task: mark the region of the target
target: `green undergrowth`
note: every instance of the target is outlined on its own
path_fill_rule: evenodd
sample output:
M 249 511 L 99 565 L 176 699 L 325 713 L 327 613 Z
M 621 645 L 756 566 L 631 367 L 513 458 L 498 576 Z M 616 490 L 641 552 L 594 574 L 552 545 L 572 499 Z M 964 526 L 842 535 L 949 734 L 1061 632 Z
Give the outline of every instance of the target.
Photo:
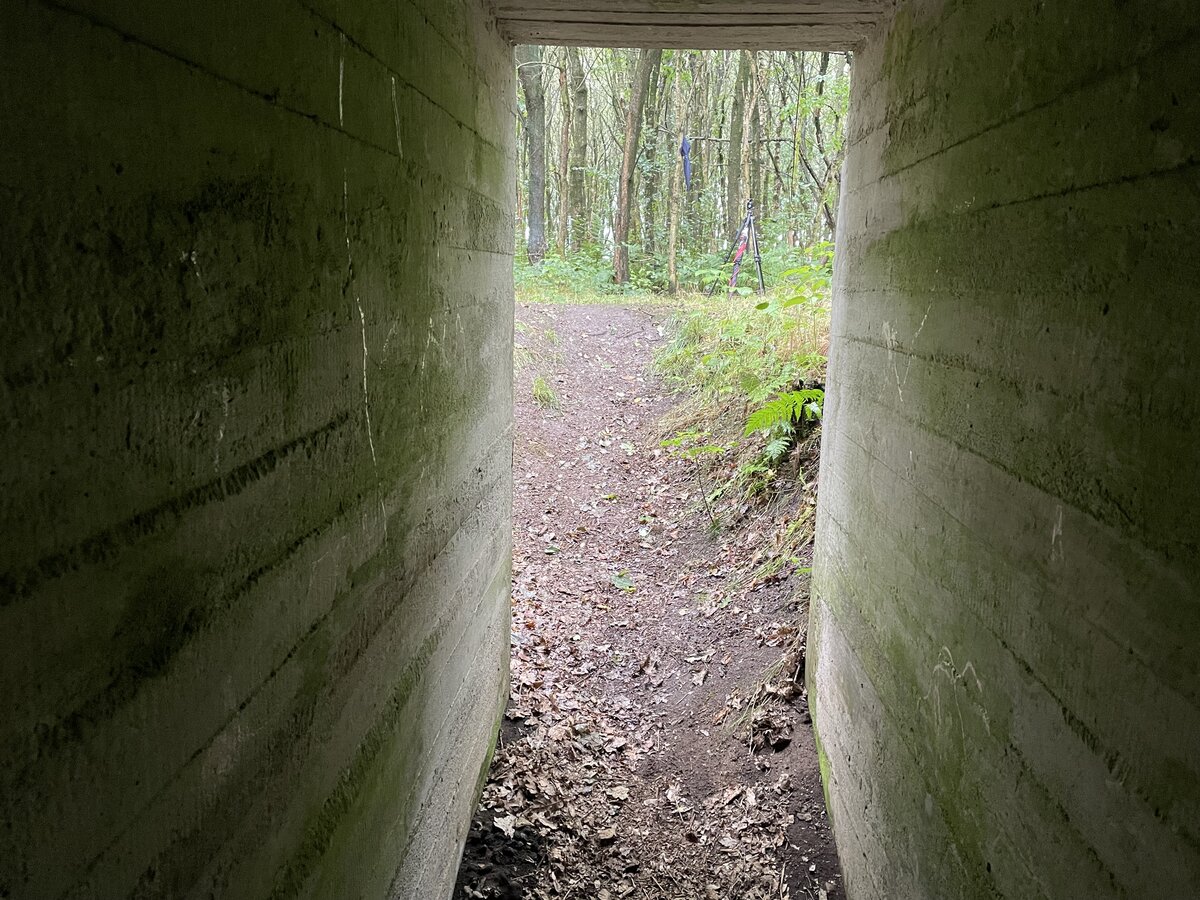
M 740 518 L 751 505 L 767 503 L 802 492 L 814 479 L 824 396 L 824 375 L 828 342 L 831 253 L 826 244 L 812 250 L 801 263 L 782 273 L 778 285 L 767 294 L 696 295 L 688 298 L 670 320 L 668 342 L 657 355 L 656 365 L 680 400 L 666 424 L 665 448 L 693 463 L 713 528 Z
M 535 267 L 519 254 L 514 262 L 514 279 L 517 301 L 528 303 L 581 305 L 590 304 L 617 304 L 621 305 L 642 304 L 671 305 L 677 300 L 665 293 L 656 292 L 653 284 L 635 276 L 629 284 L 617 285 L 612 282 L 611 262 L 602 257 L 586 253 L 578 253 L 567 257 L 547 256 Z

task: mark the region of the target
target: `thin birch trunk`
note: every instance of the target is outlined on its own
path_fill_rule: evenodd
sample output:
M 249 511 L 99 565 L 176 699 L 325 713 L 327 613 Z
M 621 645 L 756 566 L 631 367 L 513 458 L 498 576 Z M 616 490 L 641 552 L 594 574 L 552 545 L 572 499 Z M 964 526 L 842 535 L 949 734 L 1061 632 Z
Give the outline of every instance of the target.
M 631 218 L 631 205 L 634 183 L 635 165 L 639 146 L 643 114 L 651 75 L 661 59 L 662 49 L 641 49 L 631 85 L 631 95 L 626 113 L 624 142 L 614 223 L 614 283 L 619 284 L 629 283 L 629 252 L 628 241 Z

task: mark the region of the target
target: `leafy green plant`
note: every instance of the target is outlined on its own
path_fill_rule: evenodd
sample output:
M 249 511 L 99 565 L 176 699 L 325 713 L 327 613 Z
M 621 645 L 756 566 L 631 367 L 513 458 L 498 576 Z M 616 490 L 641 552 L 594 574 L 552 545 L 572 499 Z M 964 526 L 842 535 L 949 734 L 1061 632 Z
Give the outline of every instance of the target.
M 776 398 L 757 409 L 748 417 L 743 432 L 748 436 L 757 431 L 771 432 L 782 427 L 791 427 L 798 422 L 809 422 L 821 419 L 824 391 L 820 389 L 801 389 L 779 394 Z
M 724 453 L 727 449 L 725 446 L 708 443 L 701 443 L 703 439 L 709 436 L 711 432 L 692 429 L 684 431 L 678 431 L 672 438 L 661 440 L 661 446 L 676 453 L 683 458 L 693 460 L 703 455 Z
M 713 501 L 727 495 L 740 503 L 769 493 L 793 447 L 806 438 L 821 419 L 824 392 L 813 384 L 823 383 L 832 265 L 832 246 L 820 244 L 802 251 L 780 251 L 764 255 L 764 268 L 772 267 L 775 287 L 766 295 L 690 297 L 670 322 L 671 339 L 656 357 L 657 368 L 683 399 L 673 425 L 677 439 L 707 427 L 719 437 L 687 445 L 697 449 L 705 444 L 724 447 L 723 455 L 693 453 L 690 457 L 701 468 L 699 477 L 719 484 L 705 495 Z
M 802 435 L 800 426 L 821 420 L 824 391 L 818 388 L 807 388 L 784 392 L 752 412 L 746 421 L 743 432 L 748 437 L 757 433 L 763 434 L 767 438 L 761 454 L 761 460 L 771 468 L 771 475 L 787 456 Z
M 702 499 L 709 517 L 710 526 L 714 529 L 719 528 L 719 521 L 712 504 L 720 494 L 720 489 L 715 492 L 709 490 L 700 461 L 702 457 L 724 454 L 729 448 L 723 445 L 710 443 L 704 440 L 710 436 L 710 432 L 696 429 L 688 429 L 676 432 L 674 436 L 661 442 L 662 446 L 672 453 L 692 463 Z

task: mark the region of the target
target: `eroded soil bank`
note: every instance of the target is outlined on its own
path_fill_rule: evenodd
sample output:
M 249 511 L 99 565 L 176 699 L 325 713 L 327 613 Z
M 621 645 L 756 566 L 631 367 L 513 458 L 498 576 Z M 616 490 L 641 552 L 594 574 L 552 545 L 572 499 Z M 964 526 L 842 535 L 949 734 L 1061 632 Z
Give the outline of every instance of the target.
M 802 575 L 760 575 L 787 522 L 787 510 L 750 514 L 731 529 L 711 529 L 692 464 L 662 449 L 663 425 L 673 401 L 651 371 L 653 350 L 662 340 L 665 313 L 646 306 L 518 306 L 511 702 L 479 810 L 472 825 L 456 891 L 457 898 L 837 898 L 843 896 L 802 689 L 803 657 L 797 646 L 806 588 Z

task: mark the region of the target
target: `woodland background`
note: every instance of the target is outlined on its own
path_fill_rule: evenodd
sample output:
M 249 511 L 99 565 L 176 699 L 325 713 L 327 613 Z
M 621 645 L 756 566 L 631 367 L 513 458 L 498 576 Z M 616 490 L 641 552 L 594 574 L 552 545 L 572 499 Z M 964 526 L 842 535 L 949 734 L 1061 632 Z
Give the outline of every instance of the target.
M 627 50 L 524 46 L 518 48 L 520 154 L 518 180 L 518 288 L 535 281 L 597 293 L 700 290 L 715 281 L 746 211 L 746 199 L 754 200 L 764 266 L 771 285 L 800 265 L 829 266 L 837 223 L 837 202 L 852 59 L 850 54 L 764 51 Z M 686 188 L 679 149 L 685 134 L 691 143 L 692 185 Z M 743 274 L 741 291 L 754 281 Z

